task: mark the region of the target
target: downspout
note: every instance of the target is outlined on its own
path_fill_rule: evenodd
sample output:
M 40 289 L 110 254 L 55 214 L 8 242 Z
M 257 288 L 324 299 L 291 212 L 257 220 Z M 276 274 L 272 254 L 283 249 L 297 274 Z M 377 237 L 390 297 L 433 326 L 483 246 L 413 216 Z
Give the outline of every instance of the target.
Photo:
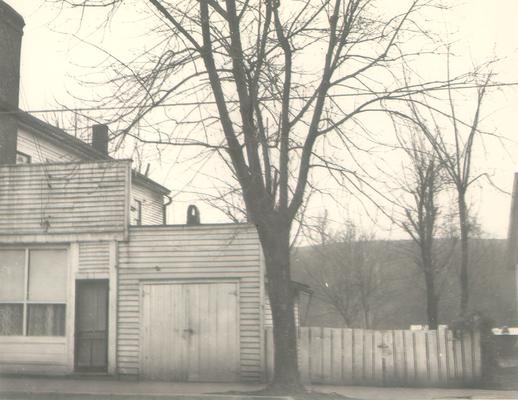
M 163 225 L 166 225 L 167 223 L 167 208 L 172 202 L 172 197 L 166 194 L 164 196 L 168 198 L 169 199 L 168 202 L 164 203 L 162 207 L 163 207 Z

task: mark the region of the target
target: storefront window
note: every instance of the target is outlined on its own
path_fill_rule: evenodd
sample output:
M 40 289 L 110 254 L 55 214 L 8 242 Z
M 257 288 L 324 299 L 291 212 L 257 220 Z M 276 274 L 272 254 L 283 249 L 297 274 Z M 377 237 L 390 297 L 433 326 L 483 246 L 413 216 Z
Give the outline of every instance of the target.
M 0 335 L 49 336 L 64 336 L 65 332 L 66 294 L 67 284 L 67 253 L 65 249 L 24 248 L 26 249 L 0 250 Z

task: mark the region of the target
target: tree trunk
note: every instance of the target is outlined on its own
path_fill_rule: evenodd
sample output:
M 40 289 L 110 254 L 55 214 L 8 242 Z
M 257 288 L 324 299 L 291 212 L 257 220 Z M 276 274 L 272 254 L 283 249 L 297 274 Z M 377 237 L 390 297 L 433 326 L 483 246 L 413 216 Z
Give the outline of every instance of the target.
M 426 295 L 427 301 L 427 320 L 429 328 L 433 330 L 437 329 L 438 325 L 438 297 L 435 292 L 435 285 L 433 273 L 432 271 L 425 272 Z
M 263 246 L 268 283 L 268 293 L 270 300 L 273 322 L 273 333 L 275 354 L 274 359 L 274 374 L 271 386 L 279 391 L 294 392 L 303 391 L 298 368 L 297 345 L 297 336 L 294 311 L 294 299 L 290 275 L 290 257 L 289 228 L 280 224 L 258 227 L 259 232 Z
M 458 198 L 459 218 L 461 249 L 461 254 L 460 277 L 459 275 L 460 283 L 460 315 L 463 316 L 467 313 L 469 301 L 469 285 L 468 266 L 469 262 L 468 257 L 469 257 L 468 252 L 469 226 L 467 208 L 464 194 L 460 193 Z

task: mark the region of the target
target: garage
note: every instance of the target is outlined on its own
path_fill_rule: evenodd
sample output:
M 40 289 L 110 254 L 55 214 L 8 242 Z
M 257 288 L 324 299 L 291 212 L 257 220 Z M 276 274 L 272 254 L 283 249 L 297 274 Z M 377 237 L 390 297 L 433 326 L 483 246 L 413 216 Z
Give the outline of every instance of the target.
M 142 285 L 141 344 L 140 362 L 142 367 L 141 374 L 145 379 L 175 381 L 229 382 L 239 380 L 239 282 L 221 281 L 210 282 L 152 283 Z

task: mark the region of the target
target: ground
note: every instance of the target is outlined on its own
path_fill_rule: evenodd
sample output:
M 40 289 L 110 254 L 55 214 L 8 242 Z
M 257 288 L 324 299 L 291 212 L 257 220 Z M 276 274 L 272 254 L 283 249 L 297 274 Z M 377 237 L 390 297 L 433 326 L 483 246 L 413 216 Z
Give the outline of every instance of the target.
M 58 378 L 0 377 L 0 400 L 125 400 L 204 400 L 211 399 L 254 400 L 254 396 L 232 396 L 228 394 L 223 394 L 231 391 L 249 392 L 262 389 L 263 385 L 251 384 L 182 383 L 122 381 L 114 379 L 88 378 Z M 518 390 L 483 389 L 434 389 L 365 387 L 355 386 L 313 386 L 308 389 L 329 394 L 337 393 L 332 396 L 326 396 L 325 400 L 335 400 L 344 398 L 364 400 L 415 400 L 419 399 L 428 400 L 468 399 L 475 400 L 518 399 Z M 323 396 L 313 393 L 300 396 L 293 396 L 294 400 L 323 400 Z M 261 400 L 268 400 L 264 396 Z

